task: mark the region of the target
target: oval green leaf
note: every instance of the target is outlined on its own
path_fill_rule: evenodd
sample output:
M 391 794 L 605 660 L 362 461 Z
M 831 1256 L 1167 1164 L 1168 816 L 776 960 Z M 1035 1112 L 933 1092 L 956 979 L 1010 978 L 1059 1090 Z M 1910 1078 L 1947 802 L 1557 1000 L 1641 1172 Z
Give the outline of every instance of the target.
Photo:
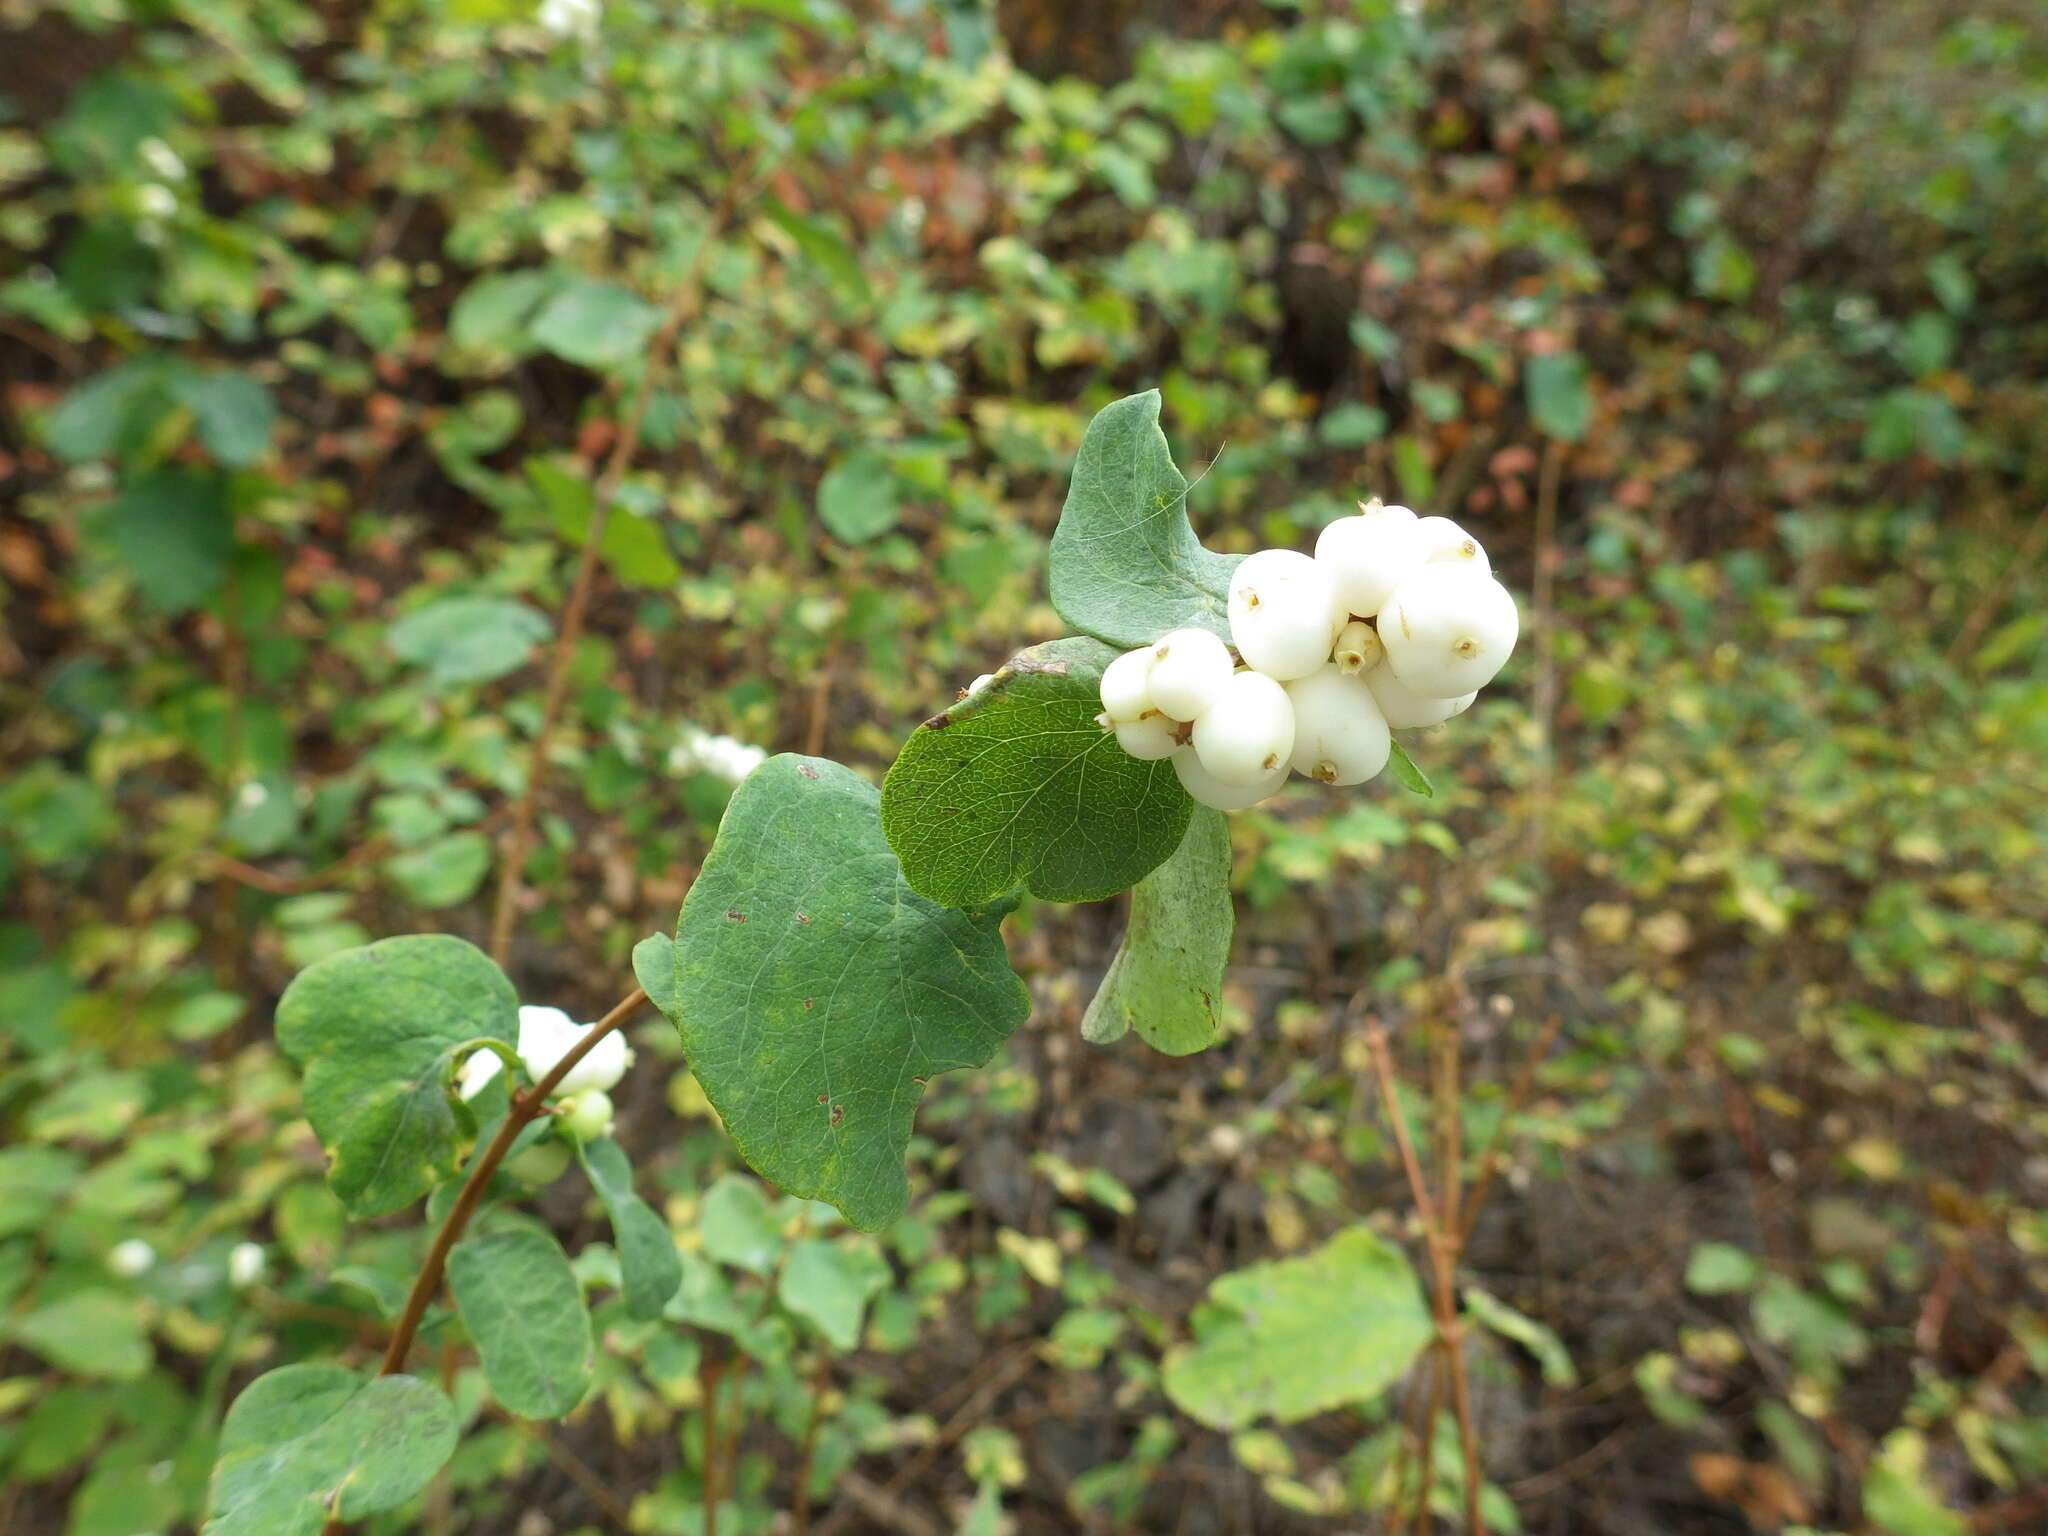
M 1209 1305 L 1196 1313 L 1196 1341 L 1167 1355 L 1162 1384 L 1176 1405 L 1211 1428 L 1236 1429 L 1262 1417 L 1288 1424 L 1336 1407 L 1370 1399 L 1399 1379 L 1435 1332 L 1415 1274 L 1404 1255 L 1364 1226 L 1345 1229 L 1318 1250 L 1297 1257 L 1250 1266 L 1219 1278 L 1211 1287 Z
M 459 1313 L 480 1354 L 486 1382 L 499 1403 L 509 1411 L 530 1418 L 560 1418 L 576 1406 L 588 1388 L 594 1350 L 591 1321 L 570 1262 L 555 1238 L 542 1229 L 522 1226 L 464 1240 L 449 1251 L 446 1276 Z
M 1221 985 L 1235 924 L 1230 889 L 1231 849 L 1225 817 L 1213 809 L 1197 806 L 1175 854 L 1132 888 L 1126 930 L 1117 952 L 1083 1018 L 1082 1035 L 1093 1043 L 1107 1043 L 1134 1028 L 1150 1046 L 1173 1057 L 1198 1052 L 1212 1043 L 1220 1022 Z
M 781 755 L 760 766 L 738 789 L 678 919 L 673 1011 L 690 1064 L 748 1164 L 787 1192 L 832 1203 L 857 1227 L 874 1229 L 896 1218 L 909 1198 L 903 1159 L 923 1084 L 937 1072 L 982 1065 L 1029 1011 L 1028 994 L 1006 963 L 998 911 L 938 907 L 910 888 L 881 830 L 876 789 L 850 770 L 828 760 Z
M 469 1108 L 446 1091 L 457 1047 L 483 1037 L 517 1047 L 517 995 L 499 968 L 476 947 L 447 935 L 411 935 L 346 951 L 311 966 L 292 981 L 277 1008 L 278 1044 L 305 1069 L 304 1100 L 309 1121 L 330 1157 L 329 1183 L 353 1217 L 364 1218 L 397 1211 L 457 1171 L 459 1152 L 476 1128 Z
M 314 1536 L 330 1517 L 352 1521 L 391 1509 L 417 1493 L 452 1454 L 458 1434 L 454 1409 L 437 1387 L 409 1375 L 393 1375 L 367 1380 L 336 1364 L 297 1364 L 271 1371 L 251 1384 L 230 1408 L 222 1427 L 203 1536 Z
M 632 1190 L 631 1167 L 623 1150 L 614 1140 L 600 1139 L 580 1145 L 579 1158 L 610 1219 L 621 1269 L 622 1288 L 630 1316 L 646 1321 L 657 1317 L 682 1283 L 681 1259 L 667 1224 L 651 1205 Z
M 1113 402 L 1091 419 L 1078 452 L 1070 487 L 1050 548 L 1049 579 L 1053 607 L 1073 627 L 1124 649 L 1147 644 L 1176 627 L 1203 627 L 1228 640 L 1227 591 L 1231 572 L 1242 557 L 1208 550 L 1197 539 L 1185 511 L 1188 484 L 1176 467 L 1159 421 L 1160 394 L 1152 390 Z
M 882 827 L 914 891 L 948 907 L 993 901 L 1021 885 L 1040 898 L 1070 902 L 1102 899 L 1131 887 L 1172 855 L 1185 833 L 1193 806 L 1168 761 L 1138 762 L 1096 723 L 1101 672 L 1117 653 L 1094 639 L 1074 637 L 1027 649 L 1007 663 L 991 684 L 924 723 L 905 745 L 883 784 Z

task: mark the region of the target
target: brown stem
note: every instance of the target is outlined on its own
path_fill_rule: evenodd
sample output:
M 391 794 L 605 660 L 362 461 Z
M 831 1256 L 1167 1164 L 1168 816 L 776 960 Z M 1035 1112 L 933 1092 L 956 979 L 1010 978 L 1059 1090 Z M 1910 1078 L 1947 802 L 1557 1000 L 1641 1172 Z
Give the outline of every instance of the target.
M 810 1483 L 817 1438 L 822 1426 L 825 1397 L 830 1384 L 831 1358 L 827 1355 L 821 1359 L 812 1381 L 812 1400 L 804 1432 L 800 1443 L 793 1501 L 793 1518 L 796 1536 L 806 1536 L 810 1527 L 811 1502 Z
M 708 225 L 677 285 L 659 328 L 649 341 L 634 395 L 592 494 L 592 512 L 560 631 L 552 650 L 540 722 L 530 749 L 525 782 L 512 810 L 512 823 L 503 848 L 494 905 L 490 949 L 501 966 L 507 954 L 525 862 L 531 844 L 540 786 L 545 773 L 547 748 L 565 699 L 574 648 L 585 618 L 603 531 L 619 486 L 638 448 L 659 360 L 669 355 L 697 292 L 697 276 L 733 211 L 750 201 L 767 172 L 757 157 L 748 176 L 735 178 L 710 215 Z
M 504 844 L 494 905 L 490 947 L 493 958 L 502 966 L 508 954 L 525 859 L 529 853 L 548 746 L 564 703 L 576 646 L 589 604 L 602 537 L 620 483 L 639 444 L 659 359 L 673 351 L 675 340 L 695 291 L 694 268 L 679 281 L 661 324 L 648 345 L 632 401 L 592 495 L 592 509 L 571 590 L 551 656 L 540 721 L 529 751 L 525 781 L 512 811 L 511 825 Z M 699 248 L 700 255 L 712 243 L 709 234 Z
M 2036 516 L 2028 533 L 2014 553 L 2007 558 L 1999 575 L 1984 591 L 1945 652 L 1944 659 L 1949 665 L 1956 665 L 1965 653 L 1974 648 L 1983 630 L 2000 610 L 2019 576 L 2032 569 L 2034 561 L 2048 537 L 2048 507 L 2044 507 Z
M 716 1536 L 720 1496 L 719 1479 L 720 1466 L 716 1430 L 716 1404 L 724 1364 L 707 1358 L 700 1363 L 699 1378 L 702 1400 L 702 1523 L 704 1536 Z
M 473 1167 L 435 1237 L 426 1260 L 412 1288 L 378 1374 L 391 1375 L 402 1371 L 424 1312 L 441 1287 L 447 1256 L 482 1200 L 486 1186 L 521 1131 L 542 1112 L 546 1098 L 602 1038 L 618 1028 L 648 1000 L 644 991 L 637 987 L 601 1019 L 533 1087 L 513 1095 L 503 1123 Z
M 426 1260 L 416 1278 L 379 1369 L 379 1376 L 401 1373 L 425 1312 L 442 1285 L 447 1257 L 482 1200 L 486 1186 L 521 1131 L 542 1112 L 546 1098 L 602 1038 L 623 1025 L 648 998 L 638 986 L 585 1033 L 582 1039 L 530 1088 L 512 1095 L 503 1123 L 474 1164 L 435 1236 Z M 322 1528 L 322 1536 L 338 1536 L 344 1522 L 331 1517 Z
M 1440 1393 L 1446 1368 L 1440 1346 L 1432 1344 L 1428 1358 L 1428 1378 L 1423 1396 L 1423 1412 L 1419 1438 L 1419 1479 L 1416 1498 L 1414 1528 L 1415 1536 L 1426 1536 L 1433 1522 L 1432 1495 L 1434 1478 L 1435 1424 L 1438 1412 Z
M 1480 1505 L 1480 1478 L 1478 1449 L 1465 1370 L 1462 1326 L 1455 1299 L 1456 1249 L 1419 1162 L 1399 1104 L 1392 1060 L 1383 1028 L 1375 1022 L 1367 1028 L 1366 1040 L 1382 1102 L 1398 1147 L 1424 1233 L 1433 1275 L 1430 1304 L 1446 1362 L 1464 1466 L 1466 1520 L 1469 1536 L 1486 1536 Z M 1456 1178 L 1455 1167 L 1447 1170 L 1447 1178 Z
M 583 1459 L 549 1433 L 543 1423 L 506 1414 L 507 1422 L 522 1434 L 538 1443 L 548 1457 L 621 1532 L 631 1531 L 633 1527 L 630 1509 Z

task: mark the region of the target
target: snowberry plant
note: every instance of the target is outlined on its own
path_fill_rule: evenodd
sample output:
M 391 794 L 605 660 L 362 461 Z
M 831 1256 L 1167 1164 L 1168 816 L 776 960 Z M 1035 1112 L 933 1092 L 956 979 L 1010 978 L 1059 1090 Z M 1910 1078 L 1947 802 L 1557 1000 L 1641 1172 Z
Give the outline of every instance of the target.
M 915 728 L 880 786 L 833 761 L 785 754 L 748 767 L 670 934 L 646 937 L 632 954 L 638 986 L 594 1025 L 521 1001 L 494 960 L 450 935 L 396 937 L 324 959 L 297 976 L 277 1009 L 279 1044 L 301 1066 L 306 1117 L 328 1156 L 328 1182 L 352 1218 L 390 1217 L 424 1200 L 434 1235 L 375 1375 L 342 1363 L 288 1365 L 255 1379 L 226 1415 L 212 1487 L 211 1536 L 309 1534 L 399 1506 L 416 1495 L 454 1450 L 459 1416 L 441 1386 L 410 1369 L 417 1340 L 473 1349 L 498 1409 L 538 1419 L 569 1414 L 589 1390 L 594 1343 L 585 1287 L 615 1286 L 635 1319 L 694 1320 L 670 1229 L 636 1193 L 607 1097 L 633 1061 L 620 1030 L 652 1002 L 675 1024 L 689 1065 L 746 1162 L 788 1193 L 828 1203 L 856 1228 L 878 1229 L 901 1215 L 912 1191 L 903 1165 L 917 1102 L 934 1074 L 984 1064 L 1028 1014 L 1028 992 L 1008 964 L 1000 925 L 1023 896 L 1074 903 L 1131 892 L 1126 933 L 1081 1026 L 1095 1042 L 1134 1032 L 1163 1053 L 1191 1054 L 1212 1042 L 1232 928 L 1229 842 L 1221 813 L 1266 800 L 1295 772 L 1323 786 L 1357 787 L 1388 768 L 1428 792 L 1391 732 L 1440 722 L 1466 708 L 1513 648 L 1517 611 L 1477 541 L 1453 523 L 1370 501 L 1324 530 L 1312 554 L 1274 549 L 1243 557 L 1205 549 L 1191 527 L 1153 392 L 1113 402 L 1086 431 L 1050 554 L 1051 600 L 1075 634 L 1022 651 Z M 1344 1401 L 1393 1379 L 1429 1338 L 1429 1322 L 1406 1262 L 1361 1227 L 1319 1257 L 1337 1283 L 1372 1286 L 1353 1360 L 1328 1390 Z M 1312 1411 L 1331 1402 L 1306 1362 L 1283 1402 L 1248 1398 L 1236 1360 L 1244 1342 L 1227 1328 L 1168 1364 L 1167 1387 L 1188 1410 L 1219 1424 Z M 574 1265 L 555 1236 L 517 1207 L 574 1159 L 610 1216 L 616 1264 Z

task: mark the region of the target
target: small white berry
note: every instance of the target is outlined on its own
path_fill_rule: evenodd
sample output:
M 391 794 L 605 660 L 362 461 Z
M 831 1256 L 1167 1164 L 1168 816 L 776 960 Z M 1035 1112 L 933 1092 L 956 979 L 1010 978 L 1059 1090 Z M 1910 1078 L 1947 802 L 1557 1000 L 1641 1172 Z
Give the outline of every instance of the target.
M 1120 723 L 1137 719 L 1152 707 L 1148 684 L 1152 655 L 1151 647 L 1142 647 L 1120 655 L 1104 669 L 1100 685 L 1100 696 L 1105 712 L 1113 722 Z
M 107 1263 L 109 1271 L 123 1278 L 137 1278 L 152 1268 L 156 1260 L 155 1249 L 147 1242 L 138 1238 L 130 1238 L 118 1243 L 109 1253 Z
M 1269 797 L 1285 784 L 1290 770 L 1284 761 L 1253 783 L 1244 785 L 1228 783 L 1215 777 L 1202 764 L 1194 748 L 1188 747 L 1177 752 L 1171 760 L 1184 790 L 1200 804 L 1224 811 L 1244 809 Z
M 1338 603 L 1345 614 L 1365 619 L 1378 614 L 1394 589 L 1424 558 L 1415 513 L 1407 507 L 1365 503 L 1358 515 L 1337 519 L 1325 527 L 1318 536 L 1314 559 L 1330 573 Z
M 1439 724 L 1453 714 L 1454 700 L 1422 697 L 1407 687 L 1389 666 L 1381 665 L 1363 676 L 1388 725 L 1394 729 L 1413 729 Z
M 1381 616 L 1380 633 L 1389 665 L 1405 685 L 1420 695 L 1452 699 L 1490 682 L 1511 654 L 1518 633 L 1519 619 L 1514 600 L 1502 585 L 1472 564 L 1433 564 L 1423 566 L 1400 584 Z
M 1172 720 L 1195 721 L 1225 692 L 1234 668 L 1225 643 L 1209 630 L 1185 628 L 1171 631 L 1154 644 L 1149 683 L 1152 704 Z
M 1193 726 L 1192 746 L 1204 769 L 1217 780 L 1242 787 L 1257 784 L 1277 768 L 1284 773 L 1294 744 L 1295 726 L 1292 706 L 1284 686 L 1261 671 L 1247 671 L 1233 674 L 1226 689 Z
M 558 1008 L 532 1005 L 520 1007 L 518 1053 L 532 1081 L 537 1082 L 580 1042 L 590 1026 L 579 1024 Z M 634 1057 L 623 1036 L 615 1031 L 603 1037 L 567 1074 L 554 1091 L 562 1096 L 588 1088 L 607 1089 L 617 1085 Z M 497 1074 L 500 1064 L 494 1052 L 478 1051 L 464 1065 L 460 1090 L 467 1099 Z
M 1308 674 L 1328 660 L 1332 642 L 1342 618 L 1330 572 L 1309 557 L 1292 550 L 1267 549 L 1247 557 L 1234 571 L 1229 590 L 1229 615 L 1233 642 L 1247 665 L 1279 682 Z
M 230 1287 L 242 1289 L 255 1285 L 263 1278 L 267 1266 L 262 1246 L 252 1242 L 241 1242 L 231 1249 L 227 1259 L 226 1271 Z
M 1373 670 L 1384 660 L 1384 648 L 1375 629 L 1363 620 L 1352 620 L 1340 631 L 1334 647 L 1334 662 L 1345 675 L 1357 676 Z
M 1391 730 L 1364 678 L 1348 674 L 1335 662 L 1308 677 L 1290 683 L 1287 690 L 1295 710 L 1296 736 L 1290 764 L 1296 772 L 1326 785 L 1354 786 L 1372 778 L 1384 768 L 1391 754 Z
M 1173 755 L 1180 745 L 1174 734 L 1174 724 L 1156 710 L 1137 720 L 1126 722 L 1115 727 L 1118 744 L 1131 757 L 1144 761 L 1162 760 Z
M 1453 520 L 1438 515 L 1419 519 L 1415 531 L 1424 563 L 1469 564 L 1490 575 L 1491 567 L 1482 545 Z

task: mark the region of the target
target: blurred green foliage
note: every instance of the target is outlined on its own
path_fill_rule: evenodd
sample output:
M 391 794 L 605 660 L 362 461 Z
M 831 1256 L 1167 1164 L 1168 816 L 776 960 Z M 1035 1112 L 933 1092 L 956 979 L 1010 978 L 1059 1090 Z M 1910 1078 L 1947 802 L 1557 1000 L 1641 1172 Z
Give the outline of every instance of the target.
M 1212 1529 L 1327 1528 L 1412 1495 L 1420 1471 L 1384 1405 L 1222 1437 L 1173 1413 L 1158 1377 L 1210 1280 L 1399 1205 L 1342 1003 L 1356 985 L 1404 1036 L 1459 1029 L 1473 1149 L 1506 1120 L 1515 1159 L 1471 1253 L 1499 1340 L 1480 1391 L 1495 1523 L 1938 1532 L 2038 1521 L 2048 1472 L 2044 1026 L 2048 1016 L 2048 656 L 2041 509 L 2048 496 L 2048 38 L 2031 6 L 1568 5 L 1232 4 L 1188 21 L 1167 7 L 518 0 L 0 0 L 0 573 L 0 1361 L 0 1524 L 97 1536 L 190 1527 L 228 1399 L 258 1368 L 373 1352 L 419 1258 L 420 1232 L 345 1229 L 269 1022 L 294 970 L 375 937 L 429 927 L 481 935 L 500 826 L 541 713 L 541 671 L 607 460 L 652 366 L 546 786 L 515 965 L 523 991 L 590 1012 L 616 999 L 631 945 L 674 912 L 730 790 L 731 737 L 881 768 L 909 727 L 1015 648 L 1059 633 L 1037 576 L 1083 424 L 1108 399 L 1156 384 L 1203 538 L 1222 550 L 1291 542 L 1372 491 L 1466 519 L 1552 613 L 1487 704 L 1414 745 L 1437 796 L 1290 797 L 1232 824 L 1245 914 L 1220 1049 L 1189 1067 L 1072 1040 L 1113 930 L 1029 907 L 1011 925 L 1039 1007 L 997 1071 L 935 1091 L 911 1150 L 919 1202 L 878 1240 L 742 1175 L 663 1032 L 648 1030 L 621 1122 L 683 1251 L 684 1291 L 660 1324 L 603 1299 L 591 1402 L 553 1443 L 502 1420 L 466 1425 L 437 1528 L 494 1529 L 540 1503 L 593 1524 L 592 1480 L 645 1532 L 697 1531 L 707 1394 L 734 1438 L 728 1530 L 841 1498 L 861 1457 L 896 1468 L 921 1519 L 1157 1530 L 1241 1487 Z M 1502 1084 L 1550 1016 L 1561 1038 L 1512 1117 Z M 573 1178 L 544 1196 L 556 1221 L 607 1233 L 600 1201 Z M 1142 1108 L 1171 1134 L 1163 1157 L 1097 1126 Z M 1458 1456 L 1440 1447 L 1430 1497 L 1453 1519 Z M 237 1285 L 227 1256 L 251 1239 L 267 1273 Z

